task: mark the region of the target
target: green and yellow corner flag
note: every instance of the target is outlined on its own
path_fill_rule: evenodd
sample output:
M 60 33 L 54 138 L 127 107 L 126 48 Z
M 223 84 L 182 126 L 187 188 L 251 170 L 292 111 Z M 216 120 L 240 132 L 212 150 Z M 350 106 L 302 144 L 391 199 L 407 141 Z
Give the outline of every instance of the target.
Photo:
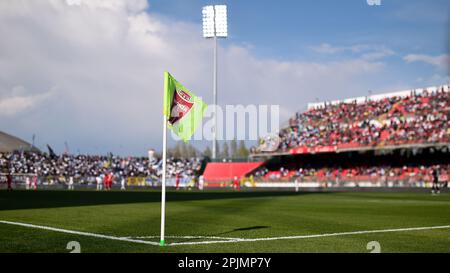
M 191 138 L 199 124 L 200 124 L 207 106 L 200 98 L 187 89 L 167 72 L 165 72 L 164 79 L 165 77 L 164 86 L 164 107 L 163 105 L 164 116 L 167 117 L 168 127 L 186 143 Z

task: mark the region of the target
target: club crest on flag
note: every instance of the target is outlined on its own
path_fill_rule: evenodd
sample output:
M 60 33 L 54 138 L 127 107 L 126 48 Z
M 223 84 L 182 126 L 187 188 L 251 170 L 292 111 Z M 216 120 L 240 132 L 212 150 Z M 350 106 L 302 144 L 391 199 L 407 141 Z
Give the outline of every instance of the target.
M 173 125 L 179 121 L 184 117 L 186 116 L 189 111 L 190 111 L 194 104 L 195 103 L 191 101 L 191 96 L 186 92 L 182 90 L 175 90 L 172 102 L 170 116 L 168 122 L 172 125 Z

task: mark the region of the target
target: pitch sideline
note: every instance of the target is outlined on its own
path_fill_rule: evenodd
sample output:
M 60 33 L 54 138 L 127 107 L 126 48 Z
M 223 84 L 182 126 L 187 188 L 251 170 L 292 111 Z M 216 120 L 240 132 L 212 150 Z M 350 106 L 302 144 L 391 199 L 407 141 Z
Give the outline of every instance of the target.
M 326 237 L 328 237 L 368 234 L 380 233 L 401 232 L 426 230 L 441 229 L 449 229 L 450 225 L 446 225 L 444 226 L 418 227 L 408 228 L 387 229 L 375 230 L 356 231 L 348 232 L 330 233 L 309 235 L 274 237 L 258 238 L 247 239 L 241 238 L 226 238 L 226 240 L 191 242 L 168 243 L 167 246 L 188 245 L 214 244 L 219 243 L 253 242 L 260 241 L 290 240 L 293 239 L 304 239 Z M 112 236 L 87 232 L 76 231 L 64 229 L 18 222 L 0 220 L 0 223 L 25 227 L 52 231 L 71 234 L 100 238 L 113 240 L 159 246 L 160 243 L 136 239 L 131 238 L 136 238 L 155 237 L 153 236 L 121 237 Z M 174 238 L 213 238 L 212 236 L 172 236 Z
M 344 236 L 351 235 L 359 235 L 364 234 L 383 233 L 395 232 L 410 231 L 418 231 L 422 230 L 443 229 L 449 229 L 450 225 L 445 226 L 421 227 L 408 228 L 388 229 L 377 230 L 357 231 L 350 232 L 330 233 L 311 235 L 290 236 L 278 237 L 256 238 L 250 239 L 246 239 L 236 238 L 236 240 L 220 241 L 213 241 L 193 242 L 189 242 L 171 243 L 172 246 L 179 245 L 186 245 L 207 244 L 222 243 L 245 242 L 268 241 L 282 240 L 299 239 L 304 239 L 326 237 Z
M 71 234 L 86 236 L 100 238 L 113 240 L 130 242 L 137 243 L 152 245 L 159 245 L 159 243 L 148 241 L 136 239 L 132 239 L 128 238 L 112 236 L 99 234 L 87 232 L 76 231 L 64 229 L 38 225 L 24 223 L 8 221 L 0 220 L 0 223 L 25 227 L 39 229 Z

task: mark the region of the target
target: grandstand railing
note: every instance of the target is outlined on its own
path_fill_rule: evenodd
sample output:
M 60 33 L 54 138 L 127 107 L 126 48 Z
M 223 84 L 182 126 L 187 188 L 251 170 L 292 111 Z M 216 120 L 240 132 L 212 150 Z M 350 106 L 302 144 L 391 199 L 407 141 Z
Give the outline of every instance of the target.
M 298 187 L 316 188 L 331 187 L 348 187 L 352 188 L 357 187 L 367 187 L 390 188 L 394 187 L 405 188 L 411 187 L 418 188 L 427 188 L 431 187 L 433 179 L 431 175 L 427 175 L 417 174 L 413 175 L 409 174 L 401 174 L 403 175 L 390 176 L 370 175 L 348 176 L 317 176 L 317 175 L 297 177 L 293 176 L 261 177 L 251 177 L 253 176 L 242 178 L 240 181 L 241 186 L 249 187 L 262 188 L 266 187 L 271 188 Z M 216 179 L 206 181 L 205 187 L 225 188 L 235 186 L 231 180 L 224 180 Z M 444 173 L 439 176 L 439 182 L 447 185 L 450 174 Z
M 27 178 L 37 177 L 37 186 L 63 186 L 69 183 L 69 176 L 38 176 L 34 174 L 11 173 L 13 186 L 25 187 L 27 182 Z M 159 187 L 161 184 L 161 179 L 149 176 L 134 176 L 132 177 L 125 177 L 126 181 L 126 186 L 141 187 Z M 92 176 L 87 176 L 79 177 L 74 177 L 75 185 L 93 186 L 97 185 L 96 177 Z M 196 182 L 193 177 L 180 177 L 179 180 L 178 186 L 182 188 L 185 187 L 194 187 Z M 176 187 L 176 177 L 168 177 L 166 181 L 166 186 L 171 187 Z M 10 174 L 4 173 L 0 173 L 0 184 L 7 184 L 7 176 Z M 121 179 L 113 178 L 113 184 L 121 184 Z
M 387 188 L 431 188 L 433 179 L 431 175 L 424 175 L 418 174 L 414 175 L 406 174 L 394 176 L 367 175 L 353 176 L 344 176 L 340 177 L 332 176 L 312 176 L 292 177 L 294 176 L 263 178 L 265 177 L 246 177 L 241 179 L 240 183 L 242 187 L 253 188 L 313 188 L 342 187 L 353 188 L 364 187 Z M 68 184 L 68 178 L 61 176 L 39 176 L 37 179 L 37 188 L 43 187 L 63 187 Z M 137 187 L 159 187 L 161 184 L 160 179 L 156 179 L 149 177 L 128 177 L 126 186 Z M 13 187 L 18 188 L 27 188 L 34 185 L 26 185 L 27 181 L 26 177 L 36 177 L 36 175 L 30 174 L 12 174 L 13 178 Z M 204 187 L 215 188 L 232 188 L 234 185 L 232 180 L 219 180 L 205 181 Z M 196 179 L 188 177 L 184 177 L 179 180 L 179 188 L 189 188 L 198 186 Z M 75 186 L 88 186 L 96 187 L 95 176 L 90 179 L 74 179 Z M 450 174 L 444 174 L 439 175 L 439 182 L 447 186 Z M 7 182 L 5 173 L 0 173 L 0 187 L 5 187 Z M 176 178 L 172 177 L 166 181 L 168 187 L 176 187 Z M 114 184 L 121 184 L 116 180 Z
M 282 151 L 273 153 L 263 153 L 251 154 L 250 157 L 261 157 L 274 156 L 295 155 L 306 154 L 329 153 L 337 153 L 357 151 L 385 150 L 409 149 L 414 148 L 441 148 L 450 146 L 450 142 L 436 142 L 432 143 L 420 141 L 391 141 L 383 144 L 373 145 L 362 145 L 358 143 L 347 143 L 335 145 L 327 146 L 318 146 L 314 147 L 300 146 L 295 148 L 291 148 L 286 151 Z

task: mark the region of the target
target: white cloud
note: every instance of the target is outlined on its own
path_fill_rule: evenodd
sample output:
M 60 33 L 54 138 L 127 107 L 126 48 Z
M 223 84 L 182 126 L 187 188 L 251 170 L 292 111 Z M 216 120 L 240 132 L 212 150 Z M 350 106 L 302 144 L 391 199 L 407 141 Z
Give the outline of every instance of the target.
M 48 0 L 54 5 L 58 5 L 65 4 L 71 6 L 81 6 L 86 7 L 90 9 L 104 9 L 113 11 L 118 12 L 126 11 L 132 13 L 138 13 L 147 8 L 148 8 L 148 2 L 144 0 L 129 0 L 125 1 L 121 0 Z
M 443 69 L 447 69 L 449 68 L 450 60 L 450 55 L 446 54 L 435 56 L 428 55 L 422 54 L 408 54 L 410 55 L 406 55 L 403 59 L 408 63 L 415 62 L 423 62 L 434 66 L 437 68 Z
M 123 154 L 145 154 L 147 148 L 160 148 L 163 81 L 163 71 L 169 71 L 189 88 L 211 103 L 212 69 L 212 42 L 202 38 L 200 25 L 184 22 L 146 13 L 147 2 L 143 0 L 122 1 L 118 0 L 70 0 L 64 1 L 52 0 L 44 1 L 2 0 L 0 5 L 0 123 L 2 130 L 24 137 L 36 132 L 38 144 L 49 143 L 58 150 L 62 151 L 64 140 L 74 149 L 80 148 L 81 152 L 104 153 L 111 151 Z M 316 98 L 331 99 L 357 95 L 377 80 L 385 65 L 374 58 L 356 57 L 348 60 L 324 63 L 292 61 L 286 62 L 255 57 L 250 48 L 232 45 L 227 48 L 220 48 L 219 63 L 219 103 L 224 104 L 279 104 L 284 118 Z M 23 92 L 11 92 L 15 86 L 23 86 Z M 371 52 L 355 47 L 362 54 Z M 53 90 L 46 93 L 40 90 Z
M 381 48 L 377 48 L 377 50 L 370 52 L 365 53 L 360 56 L 364 59 L 369 60 L 377 60 L 385 58 L 396 54 L 395 53 L 393 50 L 383 47 L 379 47 Z
M 367 60 L 377 60 L 394 55 L 395 55 L 395 52 L 383 45 L 375 45 L 359 44 L 348 46 L 334 46 L 327 43 L 322 43 L 321 45 L 315 46 L 310 47 L 310 49 L 317 53 L 330 55 L 350 53 L 356 55 L 360 58 Z
M 422 86 L 427 86 L 438 85 L 448 83 L 450 83 L 450 76 L 445 76 L 438 74 L 434 74 L 430 76 L 425 78 L 423 77 L 418 77 L 416 80 L 416 82 L 420 84 Z
M 14 86 L 10 92 L 4 91 L 0 93 L 0 117 L 4 116 L 6 117 L 15 115 L 22 112 L 29 111 L 37 107 L 43 103 L 53 95 L 53 90 L 47 92 L 41 93 L 31 93 L 22 86 Z
M 311 47 L 312 50 L 318 53 L 325 54 L 335 54 L 341 52 L 345 50 L 345 48 L 341 47 L 335 47 L 327 43 L 323 43 L 318 46 Z

